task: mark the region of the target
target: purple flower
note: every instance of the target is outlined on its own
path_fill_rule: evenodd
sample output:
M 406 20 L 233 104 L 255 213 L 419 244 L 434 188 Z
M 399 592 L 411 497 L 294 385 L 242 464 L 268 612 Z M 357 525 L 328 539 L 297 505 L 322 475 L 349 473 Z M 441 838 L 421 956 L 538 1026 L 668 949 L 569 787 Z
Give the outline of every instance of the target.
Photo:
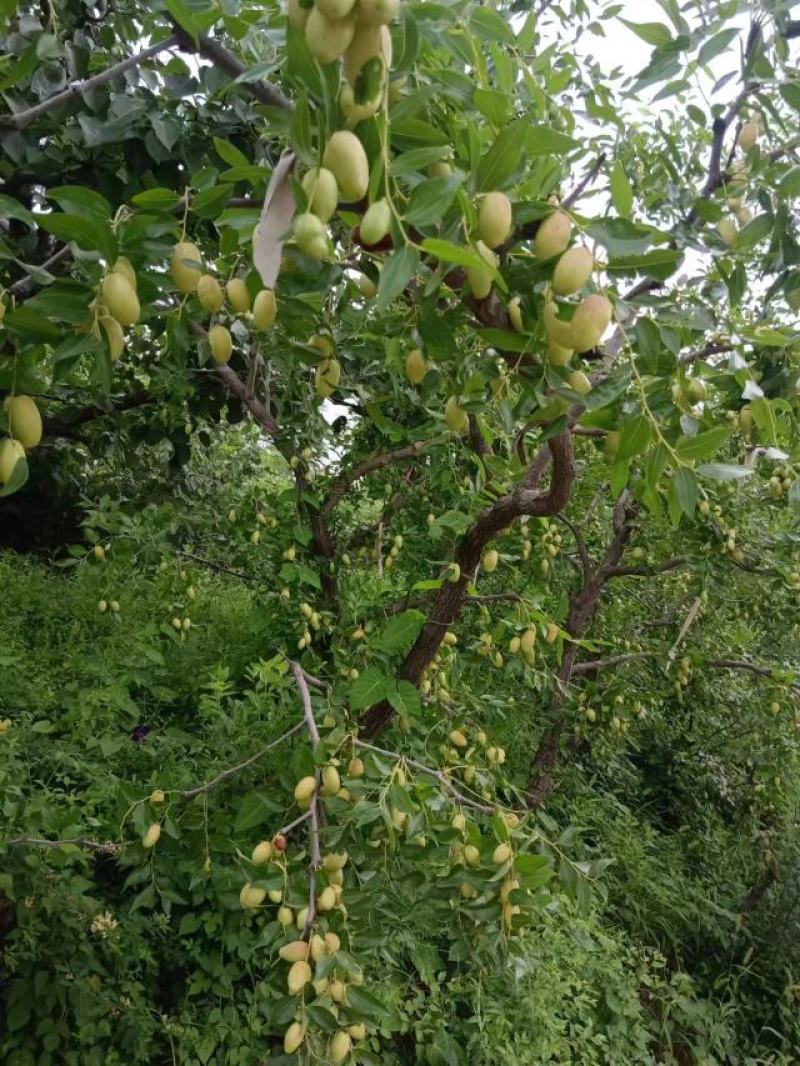
M 136 743 L 142 743 L 151 731 L 151 727 L 146 724 L 138 724 L 131 730 L 131 739 Z

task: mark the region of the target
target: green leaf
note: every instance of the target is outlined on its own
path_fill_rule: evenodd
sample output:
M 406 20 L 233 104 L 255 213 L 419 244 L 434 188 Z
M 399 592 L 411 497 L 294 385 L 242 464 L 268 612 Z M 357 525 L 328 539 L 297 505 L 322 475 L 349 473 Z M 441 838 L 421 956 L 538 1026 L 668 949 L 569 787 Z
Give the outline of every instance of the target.
M 395 688 L 390 690 L 388 694 L 388 699 L 392 707 L 399 715 L 410 718 L 421 715 L 422 709 L 421 697 L 417 688 L 411 682 L 400 680 Z
M 160 187 L 147 190 L 133 196 L 131 202 L 136 206 L 151 209 L 160 209 L 166 211 L 170 211 L 177 206 L 181 199 L 179 194 L 170 189 Z
M 9 196 L 0 193 L 0 215 L 8 219 L 15 219 L 23 222 L 30 227 L 35 226 L 35 219 L 30 210 Z
M 238 833 L 243 833 L 259 825 L 271 820 L 282 808 L 264 793 L 250 792 L 240 802 L 234 822 L 234 830 Z
M 366 1017 L 377 1020 L 390 1014 L 385 1005 L 377 997 L 360 986 L 350 984 L 347 993 L 348 1005 Z
M 526 158 L 542 155 L 560 155 L 568 153 L 579 146 L 579 142 L 563 133 L 548 126 L 538 125 L 529 125 L 527 129 L 524 144 Z
M 7 313 L 3 321 L 3 326 L 11 332 L 34 340 L 59 341 L 63 338 L 63 331 L 52 323 L 39 312 L 23 303 Z
M 517 168 L 519 164 L 528 126 L 527 119 L 517 119 L 500 132 L 489 149 L 481 159 L 478 166 L 476 176 L 476 191 L 489 191 L 502 188 Z
M 695 461 L 707 458 L 716 453 L 722 445 L 729 437 L 731 433 L 730 428 L 722 426 L 714 428 L 699 434 L 692 438 L 680 440 L 676 446 L 676 452 L 682 461 Z
M 460 245 L 456 245 L 449 241 L 438 238 L 426 238 L 422 243 L 422 250 L 442 261 L 468 268 L 473 267 L 486 268 L 487 264 L 473 249 Z
M 652 46 L 656 47 L 670 43 L 673 38 L 673 34 L 669 27 L 663 24 L 655 22 L 641 23 L 634 23 L 620 17 L 619 21 L 634 33 L 641 39 Z
M 6 483 L 0 487 L 0 497 L 8 496 L 16 492 L 25 485 L 29 476 L 29 470 L 26 458 L 22 457 L 17 460 L 10 477 Z
M 670 483 L 668 499 L 671 519 L 676 525 L 682 513 L 691 516 L 694 510 L 698 496 L 697 480 L 693 471 L 685 467 L 679 467 L 674 473 Z
M 301 162 L 309 166 L 313 164 L 315 160 L 311 131 L 311 120 L 307 97 L 306 93 L 299 93 L 293 109 L 290 124 L 290 137 L 294 151 Z
M 449 157 L 449 149 L 441 146 L 434 146 L 430 147 L 414 149 L 401 153 L 392 160 L 389 167 L 389 174 L 394 177 L 403 176 L 413 173 L 422 173 L 432 164 Z
M 378 667 L 372 664 L 349 686 L 348 701 L 352 712 L 357 712 L 379 703 L 389 695 L 394 688 L 393 680 Z
M 425 615 L 417 610 L 407 610 L 391 618 L 386 622 L 377 638 L 371 643 L 374 648 L 391 654 L 404 653 L 411 647 L 425 622 Z
M 393 252 L 382 270 L 376 302 L 376 310 L 384 312 L 400 294 L 417 271 L 419 264 L 419 252 L 414 248 L 405 246 Z
M 63 210 L 68 213 L 91 216 L 104 222 L 110 220 L 112 213 L 111 206 L 105 198 L 94 190 L 81 186 L 61 186 L 47 190 L 47 198 L 55 200 Z
M 730 43 L 739 36 L 741 31 L 737 28 L 731 28 L 722 31 L 716 34 L 703 44 L 698 53 L 698 62 L 701 66 L 705 65 L 718 55 L 727 49 Z
M 441 221 L 449 208 L 462 181 L 462 175 L 455 173 L 448 176 L 433 178 L 422 182 L 413 189 L 404 215 L 405 221 L 411 225 L 424 227 Z
M 214 137 L 213 141 L 215 149 L 220 158 L 231 167 L 244 166 L 250 166 L 250 160 L 234 145 L 228 141 L 218 137 Z
M 612 255 L 606 268 L 610 274 L 629 275 L 640 274 L 654 277 L 658 280 L 664 280 L 673 274 L 683 260 L 683 254 L 676 250 L 668 248 L 660 248 L 643 254 L 623 255 Z
M 618 214 L 626 218 L 630 217 L 633 204 L 633 193 L 621 160 L 617 159 L 614 164 L 610 181 L 611 194 L 612 202 Z
M 615 458 L 615 463 L 623 460 L 632 458 L 645 452 L 650 443 L 652 434 L 651 425 L 647 417 L 640 415 L 632 418 L 623 425 L 620 442 Z

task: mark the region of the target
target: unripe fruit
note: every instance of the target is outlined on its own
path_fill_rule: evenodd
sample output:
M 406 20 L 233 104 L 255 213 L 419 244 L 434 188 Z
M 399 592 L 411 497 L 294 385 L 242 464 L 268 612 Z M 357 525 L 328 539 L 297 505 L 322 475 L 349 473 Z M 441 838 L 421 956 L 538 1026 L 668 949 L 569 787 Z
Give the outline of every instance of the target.
M 800 287 L 786 294 L 786 299 L 789 306 L 796 311 L 800 311 Z
M 340 950 L 341 944 L 339 936 L 334 931 L 329 931 L 324 934 L 324 939 L 330 950 L 330 951 L 334 953 Z
M 298 247 L 304 254 L 319 260 L 325 259 L 329 253 L 327 234 L 324 223 L 315 215 L 307 211 L 297 216 L 294 223 L 293 236 Z
M 518 332 L 524 332 L 524 327 L 521 309 L 521 297 L 515 296 L 510 300 L 507 308 L 509 319 L 514 329 Z
M 352 1049 L 352 1042 L 348 1031 L 340 1030 L 335 1033 L 331 1040 L 330 1047 L 330 1056 L 332 1063 L 336 1066 L 344 1062 L 349 1055 Z
M 317 216 L 325 224 L 335 212 L 338 200 L 338 188 L 336 179 L 333 173 L 325 168 L 313 168 L 307 172 L 302 181 L 302 187 L 307 197 L 308 203 L 307 210 Z
M 345 81 L 340 91 L 339 100 L 339 106 L 342 112 L 352 125 L 372 117 L 378 110 L 382 101 L 382 86 L 379 87 L 373 96 L 361 102 L 356 101 L 354 89 L 350 83 Z
M 522 652 L 527 654 L 534 650 L 537 635 L 536 628 L 531 627 L 523 633 L 520 642 L 520 647 Z
M 686 390 L 687 396 L 692 403 L 696 403 L 700 402 L 706 398 L 707 392 L 705 382 L 698 378 L 691 378 L 687 383 Z
M 42 418 L 34 400 L 28 395 L 15 395 L 7 397 L 4 404 L 8 418 L 9 434 L 26 450 L 36 447 L 41 441 L 43 429 Z
M 572 350 L 575 346 L 572 335 L 572 325 L 558 317 L 558 309 L 555 301 L 547 301 L 543 310 L 543 323 L 548 339 L 563 348 Z M 554 365 L 565 365 L 562 363 L 556 363 L 551 355 L 550 360 Z
M 371 299 L 376 295 L 378 290 L 376 285 L 371 278 L 364 274 L 360 274 L 357 281 L 358 287 L 362 295 L 367 299 Z
M 432 163 L 428 168 L 427 173 L 430 178 L 448 177 L 453 171 L 453 167 L 449 162 L 442 160 Z
M 723 243 L 728 247 L 733 247 L 736 243 L 738 236 L 738 229 L 734 221 L 729 218 L 722 218 L 717 225 L 718 233 Z
M 586 396 L 590 392 L 592 387 L 590 380 L 586 374 L 581 371 L 576 370 L 568 375 L 567 382 L 571 389 L 582 396 Z
M 760 124 L 756 121 L 750 121 L 742 127 L 739 135 L 738 142 L 743 151 L 748 152 L 755 146 L 760 134 Z
M 348 856 L 346 852 L 341 853 L 329 853 L 323 858 L 322 867 L 326 872 L 331 872 L 343 869 L 348 860 Z
M 744 227 L 751 222 L 754 216 L 752 210 L 746 205 L 744 206 L 739 206 L 734 210 L 734 214 L 740 227 Z
M 311 11 L 305 26 L 305 39 L 311 53 L 320 64 L 325 65 L 333 62 L 342 57 L 349 47 L 354 37 L 356 23 L 354 17 L 345 18 L 335 21 L 327 18 L 315 5 Z
M 305 1025 L 295 1020 L 288 1028 L 284 1037 L 284 1052 L 288 1055 L 294 1054 L 301 1046 L 305 1038 L 306 1029 Z
M 484 553 L 482 560 L 482 568 L 487 573 L 491 573 L 496 570 L 499 560 L 499 553 L 494 549 L 490 549 Z
M 204 274 L 198 279 L 196 290 L 199 302 L 204 309 L 211 313 L 216 313 L 220 311 L 224 303 L 224 293 L 219 283 L 216 278 L 209 274 Z
M 146 849 L 150 849 L 154 847 L 160 838 L 161 832 L 161 827 L 159 823 L 153 823 L 148 828 L 142 839 L 142 846 Z
M 279 950 L 279 954 L 280 958 L 287 962 L 294 963 L 302 961 L 307 961 L 309 955 L 310 947 L 309 943 L 303 940 L 296 940 L 282 946 Z
M 549 259 L 565 250 L 569 243 L 572 230 L 572 222 L 568 215 L 562 211 L 556 211 L 542 222 L 538 228 L 534 239 L 533 246 L 535 255 L 542 259 Z
M 339 385 L 341 374 L 341 364 L 334 358 L 329 358 L 320 363 L 315 372 L 315 388 L 318 394 L 324 397 L 330 396 Z
M 262 905 L 266 897 L 266 889 L 254 887 L 249 881 L 241 889 L 239 898 L 242 909 L 256 909 Z
M 255 846 L 251 855 L 251 861 L 255 864 L 259 865 L 268 863 L 271 859 L 273 847 L 271 841 L 262 841 Z
M 466 818 L 464 814 L 460 812 L 456 812 L 451 819 L 451 826 L 458 831 L 464 833 L 466 826 Z
M 510 234 L 512 226 L 512 206 L 510 201 L 504 193 L 495 191 L 487 194 L 481 199 L 478 215 L 478 227 L 479 237 L 488 248 L 494 249 L 503 244 Z
M 135 271 L 131 262 L 126 256 L 118 256 L 111 268 L 113 272 L 122 274 L 128 281 L 135 291 L 137 288 L 137 279 Z
M 427 372 L 427 364 L 419 348 L 414 348 L 408 354 L 405 361 L 405 368 L 406 374 L 410 382 L 416 385 L 420 384 L 424 378 Z
M 98 603 L 98 609 L 102 614 L 108 609 L 108 605 L 106 600 L 101 599 Z
M 182 620 L 182 630 L 187 633 L 191 627 L 191 619 L 187 617 Z M 112 602 L 112 611 L 113 609 L 113 600 Z
M 457 434 L 464 433 L 467 429 L 469 424 L 468 415 L 459 405 L 456 397 L 452 396 L 447 401 L 445 407 L 445 420 L 450 431 Z
M 260 532 L 257 528 L 251 534 L 249 539 L 251 544 L 256 545 L 260 542 L 261 536 Z
M 521 641 L 519 637 L 515 636 L 510 640 L 509 645 L 509 650 L 510 654 L 517 654 L 520 650 L 521 645 Z
M 511 830 L 518 828 L 520 824 L 520 818 L 515 812 L 507 812 L 504 816 L 504 821 L 507 827 Z
M 171 255 L 170 273 L 177 288 L 184 293 L 189 293 L 195 290 L 202 273 L 202 262 L 200 253 L 197 245 L 191 242 L 180 242 L 174 246 Z
M 302 6 L 301 0 L 288 0 L 287 11 L 287 18 L 290 26 L 299 32 L 303 32 L 309 16 L 309 10 Z
M 362 218 L 359 228 L 360 237 L 363 244 L 369 246 L 377 245 L 389 234 L 391 226 L 391 210 L 387 199 L 382 199 L 372 204 L 367 210 Z
M 219 365 L 228 363 L 231 357 L 233 345 L 230 331 L 224 326 L 220 324 L 214 324 L 208 332 L 208 341 L 211 355 L 214 362 Z
M 337 900 L 337 894 L 334 886 L 329 885 L 318 895 L 316 903 L 318 911 L 322 913 L 332 910 L 336 906 Z
M 351 131 L 338 131 L 331 136 L 324 151 L 323 164 L 334 176 L 342 198 L 346 202 L 355 202 L 361 200 L 366 194 L 369 181 L 369 165 L 365 151 L 358 138 Z
M 276 917 L 278 922 L 282 927 L 286 928 L 292 925 L 294 921 L 294 916 L 290 908 L 286 906 L 282 906 L 278 911 Z
M 273 325 L 277 312 L 277 303 L 274 291 L 270 289 L 261 289 L 253 302 L 252 321 L 256 329 L 264 330 Z
M 308 806 L 317 789 L 317 783 L 315 778 L 309 775 L 301 779 L 296 785 L 294 791 L 295 799 L 300 806 Z
M 459 890 L 460 896 L 464 899 L 468 899 L 473 898 L 477 895 L 477 891 L 471 883 L 467 882 L 463 882 L 460 886 Z
M 364 775 L 365 769 L 363 761 L 357 757 L 353 757 L 348 764 L 348 776 L 358 778 Z
M 604 446 L 604 453 L 606 458 L 609 462 L 613 462 L 620 445 L 621 439 L 621 432 L 616 430 L 611 430 L 606 435 Z
M 553 274 L 552 285 L 553 290 L 556 294 L 564 296 L 572 294 L 582 288 L 590 276 L 594 266 L 594 257 L 590 250 L 581 246 L 576 246 L 565 251 L 558 261 Z
M 132 326 L 138 321 L 140 314 L 140 306 L 136 291 L 124 274 L 111 271 L 103 280 L 100 289 L 100 295 L 102 302 L 110 314 L 123 327 Z
M 367 26 L 361 20 L 365 5 L 364 0 L 359 0 L 356 12 L 357 22 L 355 35 L 344 57 L 344 69 L 345 79 L 351 86 L 355 86 L 360 73 L 370 60 L 378 57 L 381 61 L 384 72 L 391 68 L 392 60 L 392 51 L 391 34 L 387 27 L 375 23 Z
M 364 1039 L 366 1035 L 366 1027 L 364 1023 L 356 1023 L 348 1027 L 348 1032 L 352 1038 L 352 1039 L 356 1041 Z
M 334 980 L 330 982 L 328 989 L 328 994 L 335 1003 L 343 1003 L 346 998 L 346 987 L 342 981 L 338 980 Z
M 231 278 L 226 285 L 226 295 L 232 309 L 237 313 L 245 313 L 250 310 L 251 304 L 249 291 L 246 284 L 242 278 Z
M 743 433 L 748 434 L 752 431 L 753 425 L 753 417 L 751 408 L 749 404 L 745 404 L 739 411 L 738 414 L 739 428 Z
M 323 794 L 331 796 L 336 794 L 341 787 L 341 782 L 338 770 L 333 765 L 327 765 L 322 772 L 322 788 Z
M 554 643 L 561 633 L 560 627 L 553 622 L 548 623 L 546 628 L 545 639 L 548 644 Z
M 171 620 L 171 624 L 175 630 L 181 630 L 182 623 L 180 618 L 174 616 Z
M 485 299 L 491 291 L 493 277 L 492 273 L 488 270 L 477 267 L 468 267 L 467 272 L 467 280 L 468 286 L 473 296 L 478 299 Z M 475 246 L 475 250 L 482 259 L 493 267 L 497 267 L 498 259 L 496 255 L 483 241 L 479 240 Z
M 125 337 L 121 326 L 117 320 L 110 315 L 104 315 L 99 317 L 99 322 L 106 335 L 109 351 L 110 358 L 113 364 L 119 359 L 125 347 Z
M 578 306 L 571 321 L 571 335 L 575 350 L 579 352 L 584 352 L 593 349 L 602 337 L 611 322 L 612 314 L 612 305 L 606 297 L 598 294 L 593 294 L 584 298 Z
M 480 861 L 480 853 L 477 847 L 469 843 L 464 849 L 464 861 L 468 866 L 475 867 L 479 865 Z
M 465 748 L 468 742 L 466 737 L 462 731 L 457 729 L 450 731 L 449 736 L 450 741 L 456 748 Z
M 510 844 L 503 842 L 496 847 L 493 853 L 492 860 L 494 864 L 499 866 L 504 864 L 510 860 L 512 856 L 512 850 Z
M 312 973 L 310 965 L 305 961 L 295 961 L 290 969 L 287 978 L 287 987 L 290 995 L 297 995 L 302 991 L 306 984 L 310 983 L 312 979 Z

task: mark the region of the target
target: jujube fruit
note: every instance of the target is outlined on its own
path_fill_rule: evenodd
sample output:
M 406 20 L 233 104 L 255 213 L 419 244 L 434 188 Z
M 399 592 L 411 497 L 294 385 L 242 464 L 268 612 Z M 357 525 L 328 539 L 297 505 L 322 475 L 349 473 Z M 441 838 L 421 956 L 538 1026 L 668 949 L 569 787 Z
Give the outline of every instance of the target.
M 387 199 L 382 199 L 372 204 L 365 213 L 361 221 L 359 229 L 361 239 L 364 244 L 368 246 L 376 245 L 388 235 L 391 227 L 391 210 Z
M 202 273 L 202 262 L 200 253 L 196 244 L 182 241 L 175 245 L 172 251 L 170 269 L 172 278 L 180 292 L 187 293 L 194 291 Z
M 511 232 L 512 224 L 512 206 L 510 200 L 504 193 L 496 191 L 487 194 L 481 199 L 478 215 L 478 230 L 480 238 L 488 248 L 494 249 L 503 244 Z
M 111 271 L 103 280 L 100 290 L 101 300 L 111 316 L 117 320 L 121 326 L 132 326 L 138 321 L 140 314 L 140 306 L 136 291 L 124 274 Z
M 208 341 L 211 354 L 213 361 L 219 365 L 228 363 L 231 357 L 232 351 L 232 338 L 229 330 L 224 326 L 220 324 L 214 324 L 208 332 Z
M 323 222 L 327 222 L 335 212 L 338 201 L 338 188 L 335 176 L 329 169 L 322 167 L 309 170 L 302 180 L 301 184 L 307 198 L 307 209 Z
M 581 246 L 576 246 L 565 251 L 558 261 L 553 274 L 552 285 L 553 290 L 556 294 L 564 296 L 569 295 L 581 289 L 589 278 L 594 267 L 594 256 L 590 250 Z
M 310 212 L 298 214 L 294 222 L 293 235 L 295 242 L 302 252 L 312 258 L 319 260 L 326 258 L 329 251 L 326 229 L 322 221 L 317 216 Z
M 312 973 L 310 965 L 305 961 L 297 961 L 291 965 L 287 978 L 287 987 L 290 994 L 295 995 L 299 994 L 306 985 L 312 981 Z
M 41 441 L 43 430 L 42 418 L 34 400 L 28 395 L 14 395 L 6 398 L 4 405 L 7 411 L 9 431 L 10 435 L 18 441 L 26 451 L 37 446 Z
M 451 432 L 459 434 L 465 432 L 469 424 L 467 412 L 462 409 L 459 405 L 456 397 L 451 396 L 447 401 L 445 407 L 445 420 L 447 425 Z
M 406 375 L 411 383 L 417 385 L 421 383 L 427 372 L 427 364 L 419 348 L 414 348 L 407 354 L 405 362 L 405 369 Z
M 318 8 L 314 7 L 310 12 L 304 31 L 305 39 L 311 53 L 320 64 L 325 65 L 333 62 L 342 57 L 352 42 L 356 26 L 355 19 L 351 17 L 335 21 L 325 17 Z
M 244 281 L 240 278 L 231 278 L 226 285 L 226 294 L 229 302 L 233 310 L 238 313 L 245 313 L 250 310 L 251 303 L 249 291 Z
M 607 298 L 599 294 L 591 294 L 583 299 L 576 309 L 570 324 L 573 343 L 576 351 L 585 352 L 595 347 L 602 337 L 611 322 L 612 314 L 612 305 Z
M 304 1041 L 306 1029 L 305 1025 L 297 1021 L 293 1021 L 289 1026 L 284 1036 L 284 1049 L 285 1053 L 290 1055 L 297 1051 Z
M 196 288 L 196 292 L 200 303 L 203 308 L 211 313 L 216 313 L 220 311 L 224 303 L 224 293 L 217 279 L 208 274 L 204 274 L 198 280 Z
M 568 215 L 562 211 L 556 211 L 541 222 L 534 238 L 533 246 L 535 255 L 542 259 L 549 259 L 563 252 L 568 246 L 572 230 L 572 222 Z
M 0 442 L 0 484 L 6 485 L 10 482 L 14 469 L 18 461 L 25 458 L 25 449 L 19 441 L 7 438 Z
M 277 313 L 277 301 L 274 291 L 270 289 L 263 289 L 258 292 L 253 303 L 252 320 L 255 327 L 260 330 L 268 329 L 274 323 Z
M 348 1031 L 338 1030 L 331 1039 L 330 1048 L 330 1055 L 332 1063 L 336 1066 L 344 1062 L 349 1055 L 352 1049 L 352 1042 Z
M 333 173 L 342 199 L 347 202 L 360 201 L 366 194 L 369 181 L 369 166 L 366 154 L 360 140 L 351 131 L 337 131 L 331 137 L 326 146 L 323 157 L 323 166 Z
M 467 267 L 467 282 L 472 295 L 478 299 L 484 299 L 490 294 L 493 278 L 492 271 L 479 267 Z M 498 263 L 497 255 L 480 239 L 475 246 L 475 250 L 482 259 L 492 267 L 496 268 Z
M 109 355 L 112 363 L 116 362 L 120 357 L 125 348 L 125 337 L 120 323 L 110 315 L 103 315 L 99 317 L 99 322 L 106 335 L 109 351 Z
M 146 849 L 150 849 L 154 847 L 160 838 L 161 832 L 161 827 L 159 823 L 153 823 L 148 828 L 142 839 L 142 846 Z

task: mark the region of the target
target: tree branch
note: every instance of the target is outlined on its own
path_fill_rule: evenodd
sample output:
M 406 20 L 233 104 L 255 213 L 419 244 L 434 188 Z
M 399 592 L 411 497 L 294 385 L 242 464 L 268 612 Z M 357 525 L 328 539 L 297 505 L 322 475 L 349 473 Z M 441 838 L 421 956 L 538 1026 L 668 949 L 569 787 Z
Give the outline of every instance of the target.
M 196 41 L 175 23 L 176 35 L 182 48 L 187 51 L 196 52 L 202 55 L 235 80 L 247 72 L 247 67 L 232 53 L 217 41 L 203 34 L 199 34 Z M 242 88 L 264 104 L 291 111 L 293 105 L 280 88 L 262 80 L 254 82 L 241 82 Z
M 316 913 L 316 873 L 322 862 L 320 846 L 319 815 L 319 790 L 320 774 L 316 772 L 317 788 L 311 799 L 308 814 L 310 819 L 309 838 L 310 851 L 309 872 L 309 899 L 306 919 L 301 939 L 308 939 L 312 930 Z M 320 737 L 314 716 L 310 693 L 306 679 L 306 673 L 296 661 L 290 660 L 289 663 L 299 691 L 304 713 L 304 723 L 309 733 L 315 751 L 320 742 Z
M 632 576 L 652 576 L 677 569 L 687 562 L 686 557 L 673 557 L 661 563 L 653 565 L 629 566 L 615 566 L 606 571 L 607 579 Z
M 647 659 L 656 657 L 656 652 L 638 652 L 634 653 L 627 653 L 602 659 L 584 661 L 575 664 L 572 671 L 573 676 L 591 674 L 632 661 Z
M 74 82 L 61 92 L 52 96 L 35 106 L 12 115 L 0 115 L 0 127 L 20 130 L 50 111 L 72 100 L 86 92 L 96 88 L 112 80 L 131 68 L 136 67 L 163 51 L 170 49 L 178 45 L 179 39 L 176 33 L 159 42 L 89 78 Z
M 408 766 L 436 779 L 444 789 L 450 793 L 459 803 L 487 814 L 495 813 L 496 807 L 480 803 L 461 793 L 452 783 L 443 772 L 430 767 L 400 754 L 357 739 L 353 737 L 353 744 L 360 748 L 398 761 L 403 760 Z
M 786 684 L 795 691 L 800 691 L 800 681 L 795 680 L 783 682 L 775 678 L 775 669 L 761 666 L 744 660 L 720 659 L 706 660 L 706 665 L 715 669 L 734 670 L 746 671 L 755 675 L 765 677 L 782 684 Z
M 568 502 L 575 477 L 575 464 L 571 434 L 565 432 L 549 440 L 544 450 L 552 455 L 553 469 L 549 490 L 540 493 L 535 487 L 549 461 L 537 456 L 524 482 L 483 511 L 462 538 L 455 553 L 454 563 L 459 567 L 457 581 L 445 580 L 434 601 L 429 617 L 403 663 L 399 673 L 400 679 L 418 684 L 424 670 L 434 656 L 447 630 L 459 616 L 467 598 L 467 585 L 485 547 L 498 533 L 523 515 L 542 517 L 557 514 Z M 385 701 L 368 709 L 363 721 L 365 736 L 376 736 L 394 716 L 391 706 Z
M 587 188 L 593 181 L 599 173 L 606 161 L 605 153 L 602 151 L 590 169 L 579 182 L 577 186 L 568 194 L 562 202 L 561 206 L 567 210 L 571 209 Z
M 58 848 L 66 846 L 74 846 L 96 851 L 107 854 L 116 854 L 123 848 L 123 844 L 111 842 L 101 842 L 83 837 L 53 840 L 23 836 L 0 843 L 0 847 L 25 846 L 48 848 Z
M 251 765 L 303 728 L 305 722 L 299 722 L 294 726 L 275 740 L 254 754 L 238 764 L 222 772 L 208 782 L 190 789 L 184 790 L 179 793 L 180 797 L 186 801 L 199 795 L 207 793 L 219 784 L 237 774 Z
M 326 519 L 342 500 L 355 482 L 375 471 L 404 460 L 417 458 L 428 446 L 441 442 L 444 438 L 437 437 L 426 440 L 417 441 L 412 444 L 370 457 L 357 464 L 349 470 L 343 471 L 334 481 L 321 510 L 322 518 Z

